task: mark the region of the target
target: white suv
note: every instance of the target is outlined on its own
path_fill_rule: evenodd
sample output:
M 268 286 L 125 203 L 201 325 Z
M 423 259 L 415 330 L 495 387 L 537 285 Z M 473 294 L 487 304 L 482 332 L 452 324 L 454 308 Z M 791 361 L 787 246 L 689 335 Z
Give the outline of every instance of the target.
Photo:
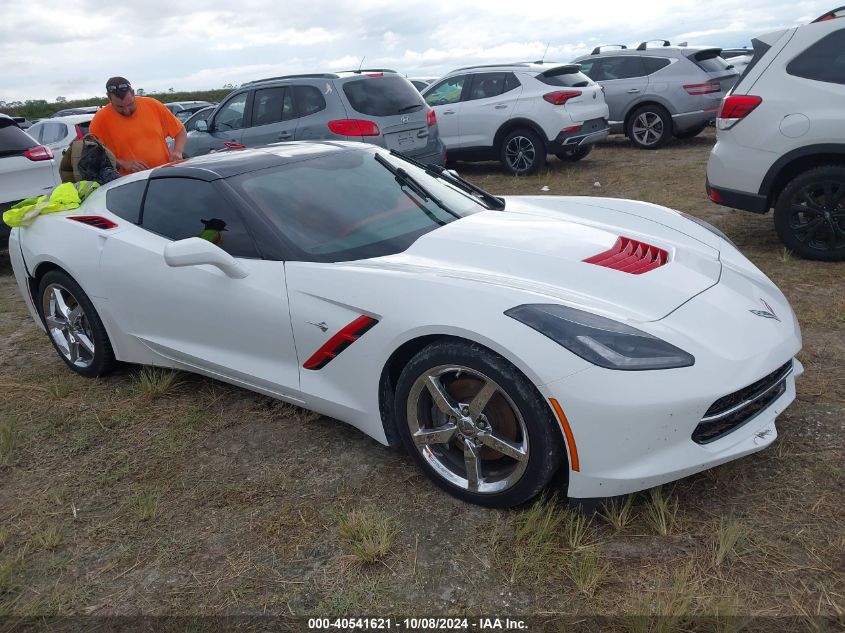
M 827 13 L 810 24 L 765 35 L 754 40 L 754 59 L 731 92 L 723 100 L 717 121 L 717 142 L 711 154 L 707 171 L 707 192 L 712 201 L 730 207 L 764 214 L 773 206 L 776 232 L 788 248 L 804 258 L 832 261 L 845 259 L 845 18 L 845 7 Z
M 511 174 L 528 175 L 536 172 L 545 164 L 547 153 L 555 153 L 561 160 L 574 161 L 584 158 L 595 143 L 608 137 L 608 110 L 602 90 L 574 64 L 558 65 L 525 62 L 461 68 L 434 82 L 423 91 L 423 97 L 436 113 L 441 139 L 446 146 L 449 159 L 478 160 L 498 159 Z

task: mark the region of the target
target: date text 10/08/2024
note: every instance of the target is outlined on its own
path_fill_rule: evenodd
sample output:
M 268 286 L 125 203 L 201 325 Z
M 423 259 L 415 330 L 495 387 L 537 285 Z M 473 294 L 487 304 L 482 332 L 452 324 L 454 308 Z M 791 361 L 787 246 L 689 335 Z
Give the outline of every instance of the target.
M 405 618 L 370 617 L 366 618 L 308 618 L 307 625 L 309 630 L 340 630 L 344 631 L 365 630 L 446 630 L 471 631 L 524 630 L 528 629 L 527 623 L 520 619 L 490 617 L 468 618 L 449 618 L 433 617 Z

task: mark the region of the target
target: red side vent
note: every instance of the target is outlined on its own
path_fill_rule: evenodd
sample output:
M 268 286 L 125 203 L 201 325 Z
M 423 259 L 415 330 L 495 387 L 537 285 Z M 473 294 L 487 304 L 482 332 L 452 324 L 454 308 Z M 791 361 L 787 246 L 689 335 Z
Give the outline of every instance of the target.
M 310 357 L 303 365 L 304 369 L 319 370 L 325 366 L 376 324 L 377 320 L 366 315 L 362 315 L 351 322 L 333 336 Z
M 116 228 L 118 225 L 110 220 L 101 216 L 82 215 L 78 216 L 66 216 L 71 220 L 83 223 L 93 227 L 105 230 Z
M 619 237 L 613 247 L 606 251 L 589 258 L 583 260 L 584 262 L 606 267 L 632 274 L 641 274 L 662 266 L 668 261 L 668 251 L 625 237 Z

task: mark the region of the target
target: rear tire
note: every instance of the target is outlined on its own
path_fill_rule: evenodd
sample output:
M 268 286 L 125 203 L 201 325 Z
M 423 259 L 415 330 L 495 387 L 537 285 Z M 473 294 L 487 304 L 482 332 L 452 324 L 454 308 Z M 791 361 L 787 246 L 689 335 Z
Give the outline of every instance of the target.
M 486 348 L 465 341 L 445 340 L 433 343 L 416 354 L 403 369 L 397 384 L 394 405 L 396 428 L 405 447 L 422 470 L 436 485 L 462 500 L 489 507 L 509 507 L 521 504 L 535 497 L 550 481 L 559 468 L 567 467 L 561 434 L 550 408 L 527 378 L 505 359 Z
M 788 248 L 803 258 L 824 261 L 845 261 L 845 167 L 837 165 L 827 165 L 808 170 L 794 178 L 778 196 L 774 211 L 774 221 L 777 234 Z
M 594 145 L 585 145 L 583 146 L 579 146 L 571 149 L 559 151 L 555 154 L 559 160 L 566 162 L 576 162 L 581 160 L 591 153 Z
M 97 377 L 109 372 L 115 367 L 116 362 L 112 347 L 105 329 L 91 301 L 74 279 L 62 271 L 54 270 L 44 275 L 39 284 L 38 297 L 38 308 L 51 342 L 59 355 L 68 367 L 76 373 L 86 377 Z
M 645 105 L 636 109 L 631 115 L 627 127 L 626 133 L 631 142 L 640 149 L 657 149 L 667 143 L 672 134 L 673 127 L 670 115 L 664 108 L 658 105 Z
M 546 164 L 546 146 L 542 139 L 529 128 L 520 128 L 507 134 L 502 141 L 499 150 L 500 160 L 505 168 L 510 174 L 520 176 L 534 174 Z

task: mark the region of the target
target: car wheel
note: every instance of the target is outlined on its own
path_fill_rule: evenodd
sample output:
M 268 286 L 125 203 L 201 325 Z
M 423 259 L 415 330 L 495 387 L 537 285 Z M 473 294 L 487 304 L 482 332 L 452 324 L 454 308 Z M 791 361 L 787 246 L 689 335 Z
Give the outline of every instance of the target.
M 675 131 L 673 134 L 675 138 L 682 140 L 693 138 L 700 134 L 705 128 L 705 126 L 701 126 L 682 131 Z
M 522 128 L 513 131 L 506 135 L 501 144 L 500 151 L 500 160 L 508 172 L 514 175 L 530 175 L 535 173 L 546 163 L 546 149 L 545 144 L 539 136 L 530 129 Z
M 664 145 L 669 139 L 672 133 L 672 124 L 671 117 L 665 109 L 656 105 L 646 105 L 636 109 L 632 114 L 628 126 L 627 134 L 632 143 L 641 149 L 656 149 Z
M 51 341 L 59 355 L 72 371 L 87 377 L 96 377 L 104 374 L 113 369 L 116 363 L 113 350 L 104 327 L 92 303 L 78 284 L 68 275 L 61 271 L 51 271 L 44 276 L 39 285 L 39 306 L 41 315 Z
M 562 150 L 555 154 L 559 160 L 566 162 L 575 162 L 581 160 L 591 153 L 594 145 L 585 145 L 570 149 Z
M 774 213 L 774 221 L 777 234 L 787 247 L 802 257 L 809 259 L 828 261 L 845 261 L 845 167 L 829 165 L 812 169 L 801 174 L 791 181 L 777 198 Z
M 536 496 L 548 483 L 565 459 L 561 436 L 550 409 L 527 378 L 507 361 L 486 348 L 460 341 L 441 341 L 424 348 L 404 368 L 397 383 L 395 407 L 398 430 L 406 448 L 429 478 L 437 485 L 463 500 L 489 507 L 509 507 L 523 503 Z

